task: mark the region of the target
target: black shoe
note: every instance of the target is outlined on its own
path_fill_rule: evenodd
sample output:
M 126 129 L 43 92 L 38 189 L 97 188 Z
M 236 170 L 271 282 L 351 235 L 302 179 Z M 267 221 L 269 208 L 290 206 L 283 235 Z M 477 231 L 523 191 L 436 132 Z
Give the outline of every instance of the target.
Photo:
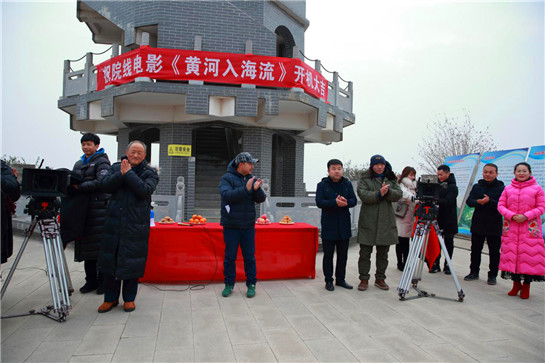
M 334 291 L 334 289 L 333 282 L 326 282 L 325 289 L 329 291 Z
M 444 270 L 443 268 L 445 274 L 447 275 L 451 275 L 451 272 L 449 266 L 444 266 Z
M 487 284 L 490 285 L 495 285 L 497 284 L 496 277 L 489 277 L 487 280 Z
M 465 282 L 466 281 L 473 281 L 479 279 L 479 275 L 474 273 L 471 273 L 464 277 Z
M 399 271 L 403 271 L 405 266 L 403 265 L 405 264 L 397 264 L 397 268 Z
M 343 280 L 344 281 L 337 281 L 336 284 L 338 286 L 340 286 L 346 289 L 353 289 L 353 286 L 348 284 L 349 283 L 345 283 L 347 282 Z
M 436 265 L 434 265 L 429 272 L 432 273 L 436 273 L 441 271 L 440 267 Z
M 87 283 L 78 290 L 83 294 L 91 292 L 97 289 L 97 286 L 95 285 L 91 285 Z

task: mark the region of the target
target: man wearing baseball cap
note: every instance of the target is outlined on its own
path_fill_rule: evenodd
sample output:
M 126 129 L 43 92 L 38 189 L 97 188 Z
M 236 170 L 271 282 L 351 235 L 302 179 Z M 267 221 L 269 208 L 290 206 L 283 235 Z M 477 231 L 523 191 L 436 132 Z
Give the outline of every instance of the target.
M 266 195 L 262 188 L 263 181 L 259 178 L 252 176 L 254 164 L 260 160 L 253 158 L 249 152 L 241 152 L 228 164 L 227 173 L 223 175 L 219 185 L 221 200 L 221 223 L 223 231 L 225 245 L 224 276 L 225 287 L 222 293 L 222 297 L 227 297 L 231 294 L 234 287 L 236 272 L 236 261 L 239 244 L 243 255 L 247 289 L 247 298 L 255 297 L 256 273 L 255 246 L 255 203 L 261 203 L 265 201 Z

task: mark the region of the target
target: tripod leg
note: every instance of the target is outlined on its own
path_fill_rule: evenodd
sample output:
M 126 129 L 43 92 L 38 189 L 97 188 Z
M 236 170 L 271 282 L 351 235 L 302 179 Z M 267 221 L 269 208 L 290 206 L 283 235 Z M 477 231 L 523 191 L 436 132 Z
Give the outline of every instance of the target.
M 33 219 L 30 225 L 25 233 L 25 237 L 18 253 L 11 267 L 7 277 L 3 285 L 1 290 L 1 294 L 0 298 L 3 298 L 4 294 L 17 267 L 30 238 L 32 235 L 34 230 L 37 223 L 37 219 Z
M 46 260 L 47 270 L 50 284 L 50 288 L 52 297 L 54 310 L 57 312 L 60 310 L 60 304 L 59 287 L 57 281 L 57 277 L 53 254 L 51 247 L 49 238 L 46 237 L 46 233 L 45 228 L 40 221 L 40 226 L 42 230 L 42 236 L 44 248 L 44 252 Z
M 416 283 L 422 279 L 422 275 L 425 258 L 429 241 L 430 224 L 427 222 L 424 228 L 423 237 L 423 242 L 418 261 L 418 266 L 417 266 L 415 278 L 412 280 L 417 282 Z
M 423 240 L 421 225 L 418 225 L 415 232 L 415 236 L 412 241 L 410 248 L 409 253 L 402 276 L 400 282 L 398 289 L 399 295 L 403 299 L 406 293 L 408 293 L 415 269 L 416 262 L 419 251 L 421 248 Z
M 64 311 L 67 306 L 70 306 L 70 301 L 68 287 L 66 272 L 66 267 L 64 263 L 64 254 L 57 235 L 51 237 L 52 244 L 55 254 L 56 261 L 57 273 L 59 280 L 60 291 L 63 299 L 62 307 Z
M 461 303 L 462 302 L 465 295 L 462 290 L 455 271 L 453 266 L 448 252 L 444 241 L 441 235 L 438 232 L 437 236 L 441 246 L 441 249 L 445 257 L 446 262 L 450 269 L 452 277 L 456 287 L 458 295 L 458 299 Z M 434 221 L 434 226 L 437 232 L 439 229 L 439 227 L 436 221 Z
M 71 295 L 71 294 L 74 290 L 71 278 L 69 271 L 68 266 L 63 248 L 61 247 L 63 252 L 62 251 L 62 255 L 64 266 L 64 271 L 66 276 L 69 295 Z M 57 235 L 57 238 L 59 246 L 63 246 L 62 245 L 62 240 Z

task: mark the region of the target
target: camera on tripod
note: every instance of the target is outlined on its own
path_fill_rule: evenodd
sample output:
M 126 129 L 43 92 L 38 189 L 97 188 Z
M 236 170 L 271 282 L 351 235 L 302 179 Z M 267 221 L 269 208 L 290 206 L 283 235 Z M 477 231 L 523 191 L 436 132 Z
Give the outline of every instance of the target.
M 33 217 L 46 218 L 52 218 L 56 216 L 60 207 L 60 202 L 58 198 L 66 195 L 68 186 L 69 176 L 68 170 L 64 169 L 55 170 L 51 169 L 41 169 L 23 168 L 22 190 L 22 194 L 30 197 L 29 202 L 25 208 L 25 213 Z
M 439 199 L 440 191 L 442 187 L 436 175 L 422 175 L 418 180 L 415 199 L 419 201 L 419 206 L 415 210 L 415 216 L 425 220 L 433 220 L 437 218 L 438 208 L 437 203 Z

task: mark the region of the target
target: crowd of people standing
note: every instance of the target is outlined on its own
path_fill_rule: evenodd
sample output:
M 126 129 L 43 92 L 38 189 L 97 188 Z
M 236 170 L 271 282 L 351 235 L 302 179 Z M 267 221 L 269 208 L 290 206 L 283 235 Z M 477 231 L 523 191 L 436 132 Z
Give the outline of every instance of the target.
M 116 307 L 122 294 L 125 312 L 134 311 L 139 279 L 144 273 L 147 259 L 151 197 L 159 181 L 158 173 L 146 161 L 146 145 L 140 141 L 130 142 L 120 162 L 111 165 L 97 135 L 88 133 L 81 137 L 82 154 L 72 169 L 68 194 L 62 198 L 60 226 L 63 243 L 75 242 L 75 261 L 84 261 L 85 283 L 79 290 L 83 294 L 94 291 L 104 295 L 104 303 L 97 309 L 100 314 Z M 332 158 L 327 164 L 327 174 L 316 187 L 316 206 L 321 209 L 322 266 L 326 291 L 334 291 L 336 286 L 353 289 L 347 280 L 346 271 L 350 239 L 352 235 L 350 209 L 358 204 L 357 195 L 361 201 L 356 240 L 359 245 L 358 271 L 359 275 L 358 291 L 369 289 L 371 256 L 375 250 L 374 287 L 383 290 L 389 289 L 386 279 L 390 246 L 395 245 L 398 271 L 406 268 L 415 222 L 414 211 L 418 206 L 416 169 L 407 165 L 398 176 L 383 155 L 371 156 L 369 167 L 358 178 L 356 192 L 351 181 L 343 177 L 343 162 Z M 482 177 L 472 188 L 466 203 L 474 209 L 472 220 L 470 273 L 463 279 L 467 281 L 478 280 L 484 241 L 489 246 L 489 266 L 487 284 L 496 285 L 499 272 L 514 283 L 507 295 L 528 299 L 532 281 L 545 281 L 545 248 L 540 217 L 545 213 L 545 197 L 543 189 L 532 175 L 530 165 L 522 161 L 514 167 L 514 177 L 507 187 L 498 177 L 498 167 L 491 163 L 484 165 Z M 219 185 L 221 200 L 221 222 L 225 244 L 223 297 L 231 296 L 235 284 L 238 247 L 242 250 L 248 298 L 256 296 L 257 268 L 255 257 L 255 228 L 256 204 L 265 202 L 266 195 L 262 188 L 263 180 L 252 175 L 256 160 L 247 152 L 241 152 L 229 163 Z M 457 204 L 458 189 L 455 177 L 447 165 L 439 165 L 437 169 L 439 192 L 435 202 L 438 208 L 437 220 L 449 259 L 453 257 L 455 235 L 458 231 Z M 20 192 L 16 171 L 2 161 L 2 264 L 13 252 L 11 217 Z M 429 261 L 429 273 L 441 272 L 440 255 L 433 261 Z M 446 255 L 443 272 L 451 275 Z

